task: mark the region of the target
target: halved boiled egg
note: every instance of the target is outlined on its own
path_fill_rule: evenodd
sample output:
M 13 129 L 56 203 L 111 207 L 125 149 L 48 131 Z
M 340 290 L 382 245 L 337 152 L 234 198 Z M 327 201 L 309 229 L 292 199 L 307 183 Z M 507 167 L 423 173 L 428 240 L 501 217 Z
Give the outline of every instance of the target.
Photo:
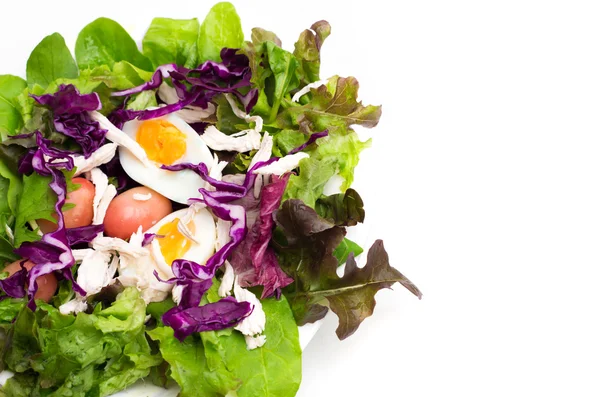
M 194 172 L 190 170 L 185 170 L 174 172 L 159 168 L 163 165 L 173 165 L 181 163 L 192 163 L 197 164 L 201 162 L 208 164 L 212 164 L 212 154 L 204 142 L 192 127 L 175 114 L 170 114 L 163 117 L 143 121 L 135 120 L 124 123 L 123 132 L 136 141 L 144 150 L 153 166 L 146 166 L 139 160 L 125 147 L 119 147 L 119 153 L 120 163 L 127 174 L 137 182 L 154 190 L 174 201 L 185 204 L 189 198 L 200 197 L 198 189 L 205 187 L 206 183 Z
M 186 217 L 188 209 L 184 209 L 174 212 L 168 215 L 147 231 L 147 233 L 153 233 L 157 235 L 149 247 L 159 270 L 170 277 L 173 277 L 171 266 L 173 261 L 177 259 L 184 259 L 193 261 L 203 265 L 215 253 L 216 235 L 216 228 L 215 221 L 211 213 L 205 209 L 201 209 L 195 212 L 189 221 L 186 225 L 193 238 L 191 239 L 187 237 L 179 231 L 178 224 Z

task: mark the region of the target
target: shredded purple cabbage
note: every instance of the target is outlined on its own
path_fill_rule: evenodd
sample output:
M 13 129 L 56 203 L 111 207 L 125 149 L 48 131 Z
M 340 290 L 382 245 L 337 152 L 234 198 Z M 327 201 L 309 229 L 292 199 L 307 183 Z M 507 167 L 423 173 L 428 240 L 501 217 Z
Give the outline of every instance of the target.
M 216 192 L 209 192 L 204 189 L 199 189 L 204 199 L 196 199 L 205 203 L 212 211 L 215 216 L 232 223 L 229 233 L 231 240 L 208 259 L 207 263 L 203 266 L 195 262 L 186 260 L 175 260 L 171 266 L 175 277 L 165 282 L 183 286 L 182 297 L 180 305 L 167 311 L 163 316 L 163 322 L 174 329 L 176 337 L 181 340 L 195 332 L 224 329 L 236 325 L 252 312 L 253 306 L 246 302 L 239 303 L 233 299 L 224 299 L 218 302 L 198 307 L 202 297 L 210 287 L 217 269 L 222 266 L 235 247 L 241 243 L 246 234 L 246 220 L 244 208 L 240 206 L 220 202 L 211 196 Z
M 80 146 L 85 158 L 87 158 L 101 146 L 103 145 L 107 131 L 100 128 L 99 123 L 93 120 L 88 112 L 102 109 L 102 104 L 97 93 L 85 94 L 80 94 L 76 87 L 72 85 L 61 85 L 56 93 L 52 94 L 47 94 L 39 96 L 31 95 L 39 104 L 52 110 L 54 118 L 54 127 L 56 131 L 66 136 L 71 138 Z
M 248 302 L 237 302 L 235 298 L 231 297 L 227 297 L 217 302 L 204 305 L 185 308 L 181 306 L 173 308 L 163 315 L 162 319 L 164 323 L 174 329 L 174 335 L 178 340 L 182 341 L 191 334 L 198 332 L 213 331 L 225 329 L 235 326 L 251 314 L 253 310 L 253 306 Z
M 329 133 L 327 129 L 321 132 L 313 133 L 305 143 L 298 147 L 290 151 L 289 154 L 294 154 L 300 152 L 320 138 L 328 136 Z
M 104 231 L 104 227 L 101 223 L 100 225 L 92 225 L 74 228 L 70 228 L 66 229 L 66 235 L 69 246 L 82 243 L 89 243 L 101 233 Z
M 36 265 L 28 272 L 27 283 L 27 293 L 29 300 L 28 307 L 34 311 L 36 306 L 34 296 L 37 291 L 37 278 L 50 273 L 56 272 L 72 282 L 73 290 L 85 297 L 85 292 L 74 280 L 70 269 L 75 262 L 70 248 L 62 212 L 62 208 L 65 203 L 67 192 L 66 178 L 61 170 L 73 170 L 73 160 L 68 154 L 50 146 L 52 142 L 42 137 L 41 133 L 36 132 L 36 140 L 38 148 L 30 151 L 21 161 L 19 170 L 28 170 L 34 171 L 43 176 L 51 176 L 52 180 L 49 185 L 52 190 L 57 196 L 57 201 L 55 205 L 55 211 L 57 215 L 57 229 L 53 232 L 44 234 L 39 242 L 25 242 L 14 252 L 24 258 L 28 258 Z
M 152 243 L 152 241 L 156 238 L 162 238 L 166 236 L 162 235 L 158 235 L 154 233 L 145 233 L 142 242 L 142 247 L 144 247 Z
M 156 109 L 146 110 L 127 110 L 125 104 L 110 115 L 109 119 L 120 129 L 125 122 L 135 119 L 144 120 L 156 118 L 178 111 L 187 106 L 194 106 L 206 109 L 210 101 L 217 95 L 221 93 L 233 93 L 240 101 L 248 113 L 258 101 L 258 89 L 250 89 L 244 93 L 239 90 L 250 86 L 251 72 L 248 56 L 237 53 L 238 49 L 223 48 L 221 52 L 222 62 L 207 61 L 195 69 L 189 69 L 172 64 L 161 65 L 153 75 L 151 81 L 128 90 L 113 93 L 112 96 L 126 96 L 139 93 L 148 90 L 154 90 L 161 86 L 164 79 L 169 77 L 180 101 Z

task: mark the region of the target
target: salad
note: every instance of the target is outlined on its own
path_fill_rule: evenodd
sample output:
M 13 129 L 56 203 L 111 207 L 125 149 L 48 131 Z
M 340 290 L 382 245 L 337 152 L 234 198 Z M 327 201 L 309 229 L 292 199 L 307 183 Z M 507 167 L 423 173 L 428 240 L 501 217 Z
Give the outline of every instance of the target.
M 351 188 L 360 153 L 370 142 L 362 142 L 351 126 L 376 127 L 382 107 L 362 104 L 358 99 L 358 82 L 352 77 L 320 77 L 320 51 L 332 28 L 322 20 L 302 32 L 291 53 L 273 32 L 254 27 L 250 38 L 244 37 L 239 17 L 231 3 L 217 3 L 203 21 L 154 18 L 142 41 L 142 50 L 117 22 L 102 17 L 85 26 L 77 38 L 74 57 L 58 32 L 45 37 L 34 49 L 27 63 L 26 79 L 10 75 L 0 75 L 0 366 L 13 374 L 0 389 L 1 396 L 109 396 L 140 381 L 180 389 L 180 396 L 295 396 L 302 377 L 298 326 L 318 321 L 331 311 L 339 317 L 338 339 L 348 338 L 375 309 L 375 293 L 398 282 L 420 299 L 419 289 L 391 265 L 381 240 L 368 249 L 365 267 L 359 268 L 355 259 L 364 249 L 346 237 L 346 229 L 364 221 L 365 213 L 359 193 Z

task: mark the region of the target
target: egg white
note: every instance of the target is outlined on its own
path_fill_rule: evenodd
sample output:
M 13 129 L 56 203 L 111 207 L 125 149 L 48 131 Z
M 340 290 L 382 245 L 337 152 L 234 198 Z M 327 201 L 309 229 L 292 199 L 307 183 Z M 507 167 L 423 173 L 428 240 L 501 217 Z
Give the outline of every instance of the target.
M 202 265 L 214 254 L 216 242 L 216 228 L 215 221 L 211 213 L 205 209 L 201 209 L 194 214 L 192 220 L 195 226 L 194 239 L 199 243 L 189 240 L 191 244 L 187 252 L 184 253 L 180 259 L 184 259 L 193 261 Z M 159 238 L 155 238 L 147 248 L 150 250 L 155 262 L 157 269 L 169 277 L 173 277 L 173 273 L 170 264 L 166 263 L 159 246 Z M 145 232 L 158 234 L 161 227 L 177 218 L 181 219 L 186 215 L 187 209 L 184 209 L 174 212 L 161 219 L 158 223 Z
M 206 183 L 194 172 L 190 170 L 185 170 L 174 172 L 161 169 L 161 164 L 150 161 L 154 166 L 147 167 L 139 160 L 125 147 L 121 146 L 119 150 L 119 158 L 124 171 L 137 182 L 152 189 L 174 201 L 185 204 L 189 198 L 200 197 L 198 189 L 205 187 Z M 174 164 L 185 163 L 197 164 L 201 162 L 207 164 L 212 164 L 212 154 L 204 142 L 193 128 L 175 114 L 170 114 L 159 118 L 172 124 L 180 131 L 186 135 L 186 151 L 183 157 L 177 160 Z M 135 141 L 139 127 L 144 121 L 135 120 L 124 123 L 123 132 Z

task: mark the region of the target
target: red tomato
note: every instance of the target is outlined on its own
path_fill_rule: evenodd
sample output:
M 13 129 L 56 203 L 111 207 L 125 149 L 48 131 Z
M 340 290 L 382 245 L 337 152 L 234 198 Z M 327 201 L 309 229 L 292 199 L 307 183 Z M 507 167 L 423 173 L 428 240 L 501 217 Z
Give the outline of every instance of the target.
M 120 194 L 111 202 L 108 208 L 104 222 L 105 234 L 111 237 L 117 237 L 126 240 L 141 226 L 143 231 L 146 231 L 167 215 L 172 212 L 172 204 L 167 198 L 152 190 L 146 187 L 136 187 Z M 150 199 L 145 201 L 133 199 L 135 194 L 144 195 L 151 194 Z
M 38 289 L 34 297 L 36 299 L 41 299 L 45 301 L 45 302 L 49 302 L 55 293 L 57 288 L 57 280 L 54 274 L 48 274 L 37 278 L 36 282 Z M 22 260 L 18 260 L 6 266 L 1 272 L 8 272 L 10 276 L 21 269 L 20 264 Z M 34 263 L 30 261 L 27 261 L 24 266 L 29 270 L 34 266 Z
M 79 184 L 80 188 L 72 192 L 67 195 L 66 203 L 71 203 L 76 206 L 63 212 L 66 228 L 73 228 L 91 225 L 93 218 L 93 200 L 95 192 L 95 186 L 89 181 L 81 177 L 77 177 L 72 180 L 74 184 Z M 47 234 L 57 229 L 57 224 L 44 219 L 39 219 L 37 222 L 42 232 Z M 53 214 L 54 219 L 58 218 L 56 214 Z

